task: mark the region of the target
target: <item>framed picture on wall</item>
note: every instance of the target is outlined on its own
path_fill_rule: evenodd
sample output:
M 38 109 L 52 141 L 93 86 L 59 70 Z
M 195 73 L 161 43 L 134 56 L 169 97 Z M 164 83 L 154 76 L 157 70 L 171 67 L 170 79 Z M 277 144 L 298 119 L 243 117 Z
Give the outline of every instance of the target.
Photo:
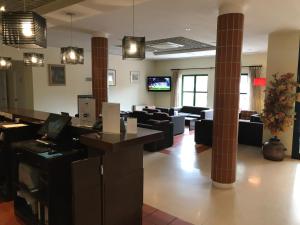
M 108 83 L 108 86 L 116 86 L 116 70 L 112 69 L 108 69 L 107 76 L 108 76 L 107 78 L 108 80 L 107 79 Z
M 130 71 L 130 82 L 133 83 L 139 83 L 140 79 L 140 72 L 138 71 Z
M 63 65 L 58 65 L 50 64 L 49 67 L 48 78 L 49 82 L 49 86 L 65 86 L 66 84 L 65 70 L 65 66 Z

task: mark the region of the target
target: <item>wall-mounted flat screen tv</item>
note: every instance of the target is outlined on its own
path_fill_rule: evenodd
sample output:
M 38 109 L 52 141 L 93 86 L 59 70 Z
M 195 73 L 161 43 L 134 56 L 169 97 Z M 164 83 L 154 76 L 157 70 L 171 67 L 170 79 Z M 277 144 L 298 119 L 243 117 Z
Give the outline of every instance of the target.
M 167 92 L 171 91 L 171 77 L 169 76 L 150 76 L 152 77 L 147 77 L 147 85 L 148 91 L 159 92 Z

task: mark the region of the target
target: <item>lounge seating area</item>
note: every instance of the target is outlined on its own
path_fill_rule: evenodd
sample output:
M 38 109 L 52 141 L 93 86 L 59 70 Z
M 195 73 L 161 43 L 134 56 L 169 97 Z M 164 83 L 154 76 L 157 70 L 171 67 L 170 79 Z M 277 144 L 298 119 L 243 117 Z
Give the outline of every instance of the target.
M 173 144 L 173 136 L 179 135 L 185 133 L 185 127 L 189 126 L 192 118 L 195 124 L 194 126 L 195 131 L 194 138 L 196 144 L 203 144 L 208 146 L 212 146 L 213 140 L 213 109 L 197 107 L 190 107 L 184 106 L 181 108 L 163 108 L 152 106 L 151 108 L 147 106 L 140 111 L 134 111 L 129 113 L 129 117 L 137 118 L 138 126 L 148 128 L 164 131 L 165 136 L 164 140 L 154 143 L 145 146 L 145 150 L 152 151 L 159 151 L 172 146 Z M 241 144 L 260 147 L 263 145 L 263 122 L 262 122 L 259 114 L 255 111 L 250 111 L 242 110 L 239 115 L 238 143 Z

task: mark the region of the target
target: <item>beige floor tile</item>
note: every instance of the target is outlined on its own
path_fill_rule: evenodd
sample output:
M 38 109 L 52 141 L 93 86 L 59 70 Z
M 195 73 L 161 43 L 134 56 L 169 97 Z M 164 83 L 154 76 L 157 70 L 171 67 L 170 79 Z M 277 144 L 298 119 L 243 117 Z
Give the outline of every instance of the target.
M 211 162 L 211 149 L 200 154 L 195 154 L 194 146 L 189 139 L 189 144 L 182 144 L 179 154 L 145 153 L 144 158 L 145 174 L 144 197 L 144 202 L 150 205 L 197 225 L 300 225 L 300 161 L 288 159 L 282 162 L 272 162 L 263 159 L 259 148 L 241 145 L 239 146 L 237 172 L 237 181 L 234 189 L 228 190 L 220 190 L 212 187 L 210 178 Z

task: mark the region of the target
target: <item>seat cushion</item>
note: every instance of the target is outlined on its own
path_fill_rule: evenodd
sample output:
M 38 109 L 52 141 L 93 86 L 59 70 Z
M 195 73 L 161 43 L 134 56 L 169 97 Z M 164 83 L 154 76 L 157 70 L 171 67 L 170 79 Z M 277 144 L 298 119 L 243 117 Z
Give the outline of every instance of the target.
M 250 119 L 252 115 L 257 114 L 257 113 L 256 111 L 242 110 L 239 114 L 239 119 L 246 120 L 250 120 Z
M 203 110 L 207 110 L 210 108 L 203 107 L 199 107 L 187 106 L 183 106 L 180 110 L 179 112 L 194 114 L 196 114 L 200 115 Z

